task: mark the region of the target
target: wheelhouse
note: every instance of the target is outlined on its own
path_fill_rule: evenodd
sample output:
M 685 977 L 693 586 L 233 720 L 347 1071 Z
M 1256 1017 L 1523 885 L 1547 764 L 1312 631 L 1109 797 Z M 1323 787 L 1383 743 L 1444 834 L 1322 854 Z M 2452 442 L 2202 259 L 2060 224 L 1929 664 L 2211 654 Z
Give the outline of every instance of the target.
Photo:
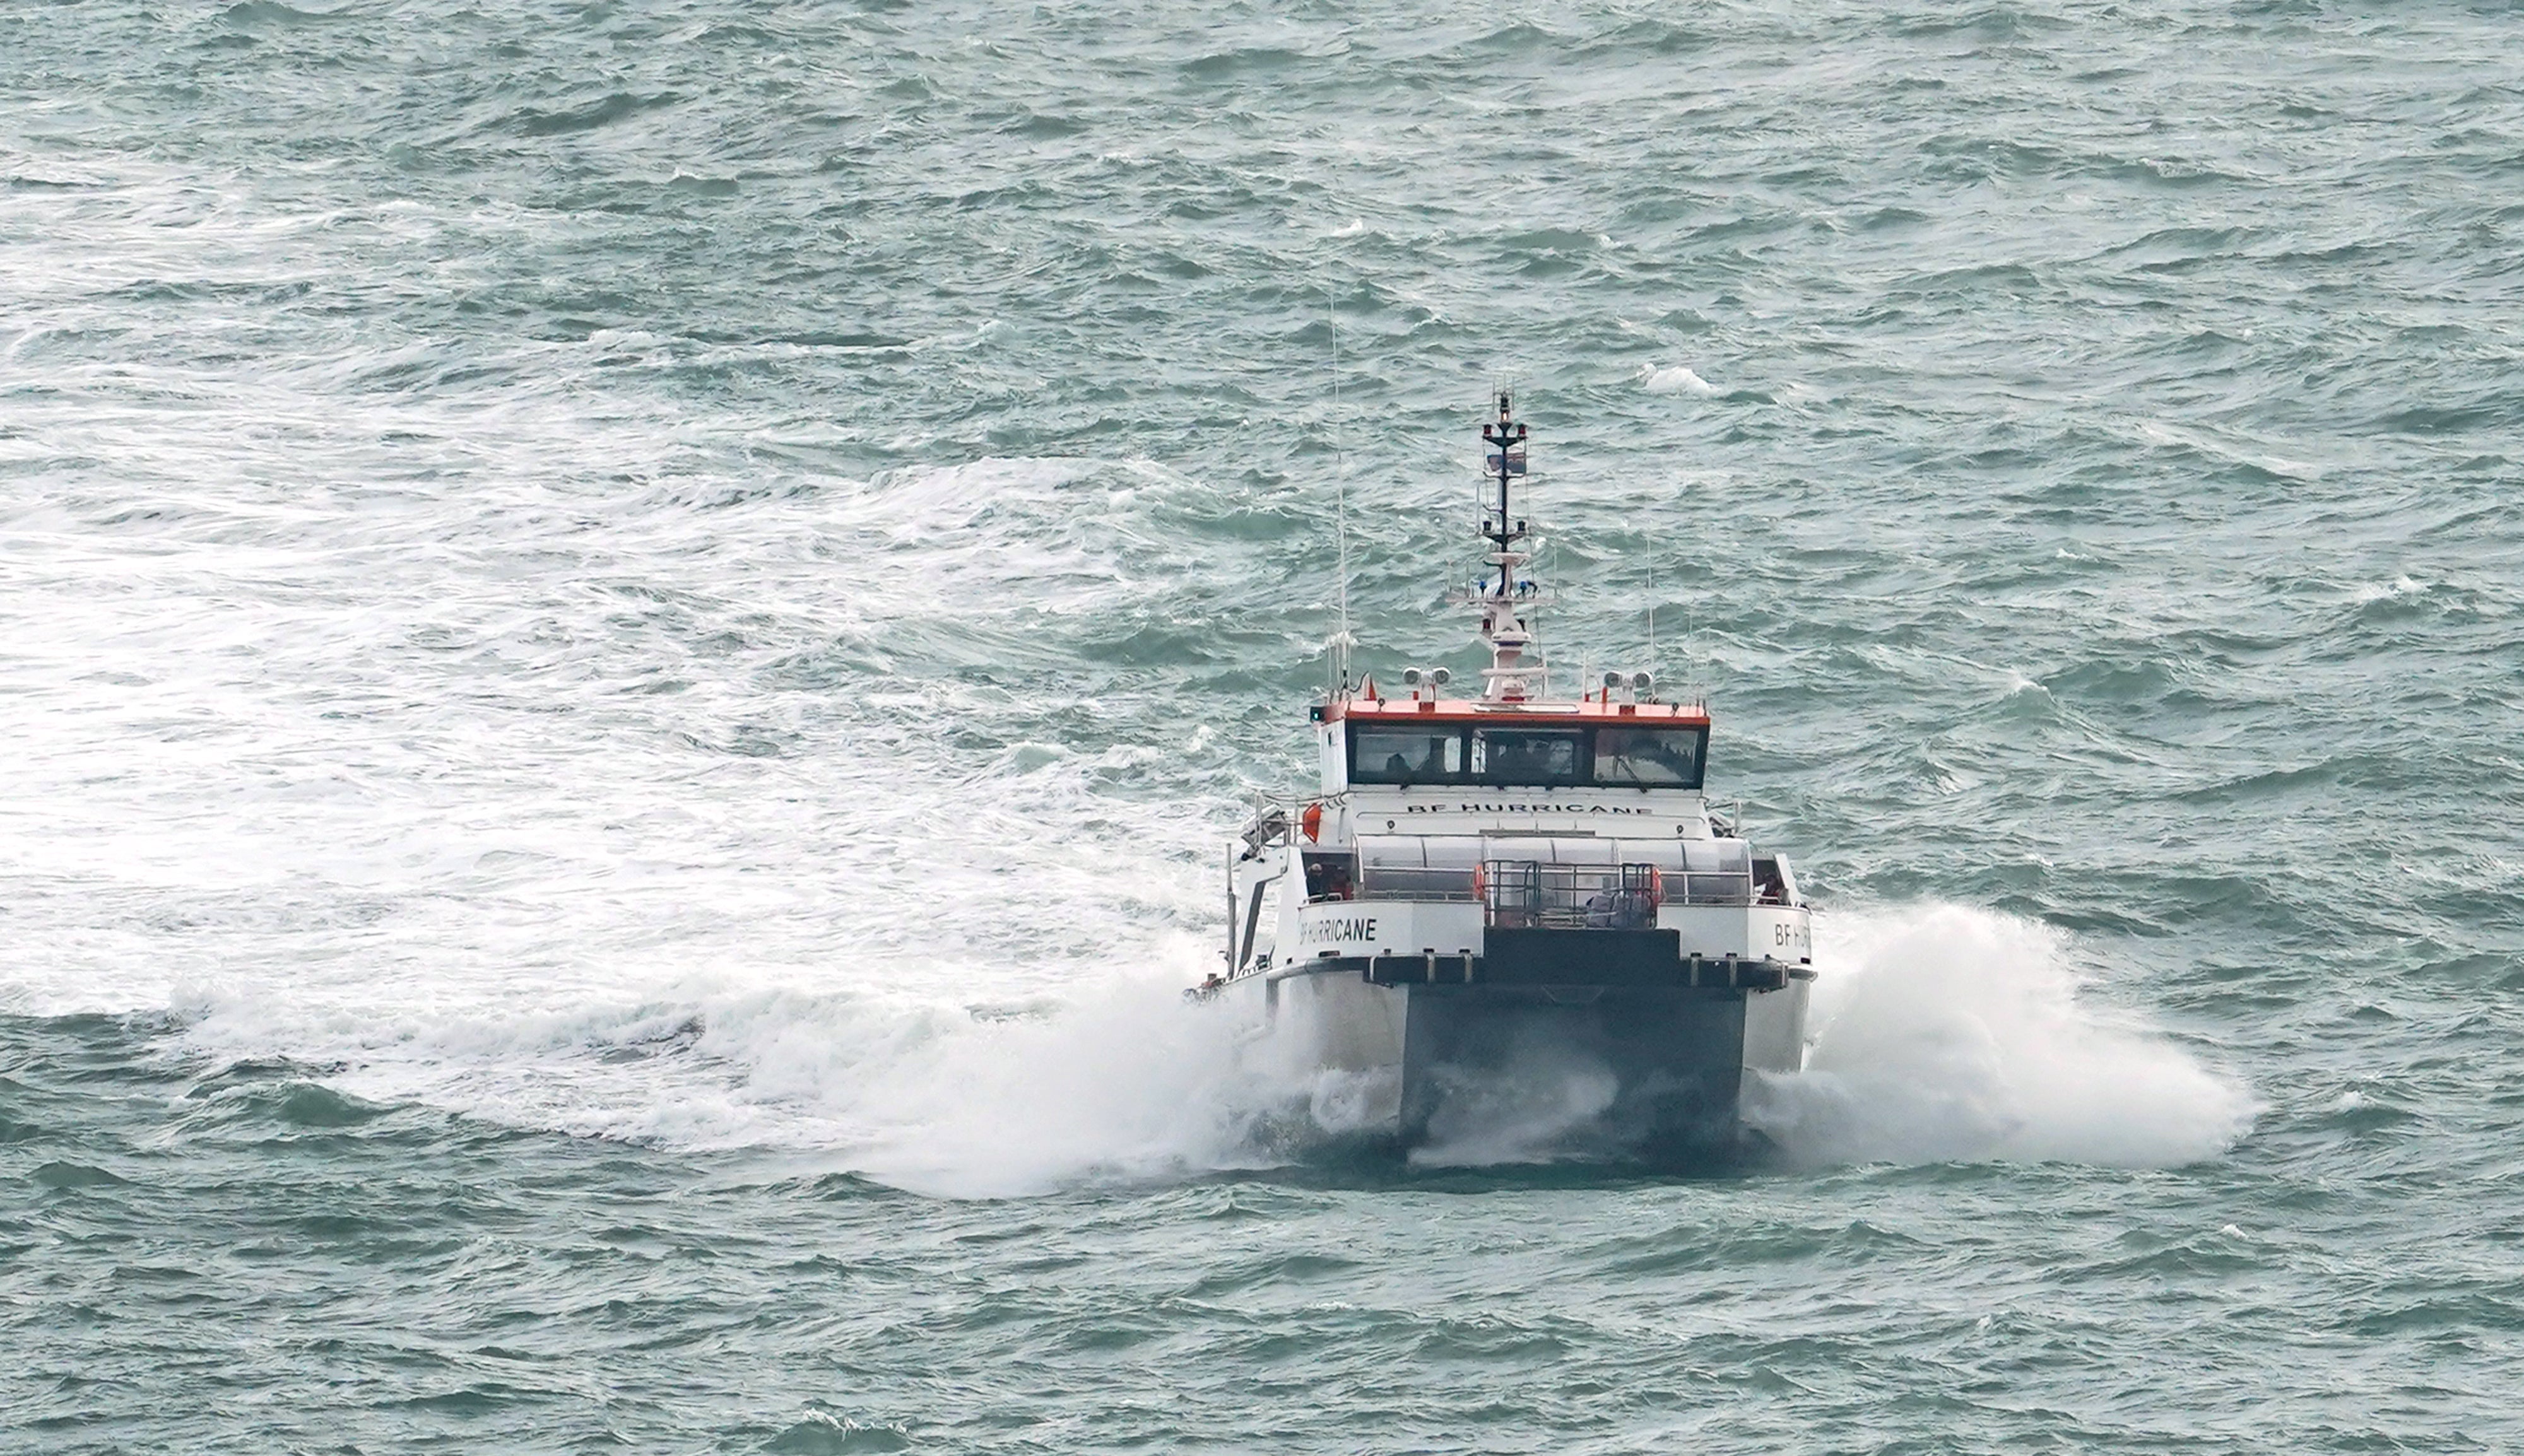
M 1347 780 L 1352 786 L 1605 788 L 1699 790 L 1703 783 L 1709 724 L 1705 715 L 1671 710 L 1639 712 L 1635 705 L 1585 704 L 1561 712 L 1487 713 L 1468 704 L 1449 714 L 1431 703 L 1423 711 L 1354 712 L 1345 715 Z

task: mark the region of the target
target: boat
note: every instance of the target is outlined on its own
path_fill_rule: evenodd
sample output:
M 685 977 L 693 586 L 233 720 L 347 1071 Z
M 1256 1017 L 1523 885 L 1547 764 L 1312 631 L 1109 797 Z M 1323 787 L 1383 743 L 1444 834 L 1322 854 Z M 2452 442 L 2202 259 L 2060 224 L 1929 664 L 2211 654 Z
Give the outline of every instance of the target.
M 1279 1058 L 1308 1075 L 1339 1129 L 1420 1156 L 1464 1147 L 1514 1156 L 1687 1162 L 1759 1150 L 1744 1117 L 1748 1086 L 1800 1069 L 1813 970 L 1811 914 L 1787 856 L 1760 851 L 1714 810 L 1703 787 L 1712 724 L 1706 702 L 1662 697 L 1650 671 L 1610 671 L 1561 697 L 1535 626 L 1546 598 L 1530 573 L 1537 534 L 1512 511 L 1511 485 L 1528 476 L 1529 430 L 1502 388 L 1495 420 L 1482 421 L 1481 576 L 1456 599 L 1475 609 L 1488 660 L 1476 695 L 1452 697 L 1447 667 L 1404 667 L 1390 693 L 1372 672 L 1350 682 L 1345 622 L 1335 646 L 1336 672 L 1310 713 L 1320 763 L 1318 794 L 1261 801 L 1228 849 L 1226 965 L 1189 995 L 1244 1006 Z

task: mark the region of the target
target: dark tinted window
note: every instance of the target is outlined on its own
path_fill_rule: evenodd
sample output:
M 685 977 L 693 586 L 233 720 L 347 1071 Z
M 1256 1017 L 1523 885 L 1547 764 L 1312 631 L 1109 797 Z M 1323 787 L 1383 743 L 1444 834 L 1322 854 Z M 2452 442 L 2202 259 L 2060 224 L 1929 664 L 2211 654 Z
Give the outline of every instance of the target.
M 1580 782 L 1580 757 L 1583 736 L 1579 731 L 1476 727 L 1472 734 L 1472 776 L 1484 784 L 1533 786 L 1575 785 Z
M 1350 779 L 1354 783 L 1408 785 L 1450 782 L 1461 778 L 1463 744 L 1459 729 L 1427 727 L 1360 728 L 1353 730 Z
M 1665 788 L 1698 788 L 1702 782 L 1705 728 L 1625 727 L 1605 727 L 1595 731 L 1592 778 L 1597 785 Z

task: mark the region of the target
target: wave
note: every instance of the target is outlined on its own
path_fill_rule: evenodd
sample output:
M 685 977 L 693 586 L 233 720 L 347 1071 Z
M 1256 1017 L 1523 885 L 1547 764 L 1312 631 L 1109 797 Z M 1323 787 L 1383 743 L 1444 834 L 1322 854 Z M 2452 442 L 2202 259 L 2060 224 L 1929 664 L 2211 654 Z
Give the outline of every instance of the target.
M 1704 397 L 1715 396 L 1719 390 L 1687 365 L 1675 365 L 1661 368 L 1650 366 L 1644 368 L 1639 377 L 1640 386 L 1650 394 L 1686 394 Z
M 327 1067 L 324 1083 L 362 1104 L 434 1106 L 510 1126 L 706 1152 L 748 1150 L 802 1159 L 915 1191 L 961 1197 L 1013 1196 L 1075 1185 L 1167 1179 L 1279 1161 L 1272 1119 L 1306 1120 L 1311 1084 L 1242 1052 L 1254 1028 L 1181 999 L 1190 972 L 1148 968 L 1081 981 L 1057 995 L 958 1002 L 890 990 L 680 984 L 644 998 L 568 1007 L 522 992 L 513 1001 L 362 1012 L 263 989 L 181 988 L 176 1002 L 184 1053 L 218 1067 L 271 1056 Z M 1318 1125 L 1336 1125 L 1337 1110 L 1324 1102 Z

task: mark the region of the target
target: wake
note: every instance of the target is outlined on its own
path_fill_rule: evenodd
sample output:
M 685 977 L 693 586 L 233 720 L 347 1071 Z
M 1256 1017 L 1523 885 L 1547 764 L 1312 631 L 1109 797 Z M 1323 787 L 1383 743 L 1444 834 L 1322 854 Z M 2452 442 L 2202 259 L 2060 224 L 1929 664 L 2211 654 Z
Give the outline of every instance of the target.
M 326 1082 L 373 1101 L 424 1103 L 514 1126 L 693 1149 L 762 1149 L 941 1197 L 1021 1196 L 1074 1187 L 1165 1181 L 1351 1157 L 1359 1135 L 1358 1092 L 1341 1074 L 1308 1066 L 1228 1004 L 1189 1005 L 1180 996 L 1207 946 L 1185 940 L 1137 971 L 1094 974 L 1014 1003 L 979 1004 L 895 991 L 668 983 L 635 1001 L 528 1014 L 496 1003 L 368 1016 L 253 993 L 180 995 L 177 1015 L 196 1055 L 286 1057 L 334 1067 Z M 2100 1009 L 2083 994 L 2068 937 L 2033 922 L 1954 904 L 1837 913 L 1822 923 L 1808 1067 L 1799 1075 L 1762 1078 L 1746 1090 L 1746 1117 L 1789 1164 L 2051 1161 L 2169 1167 L 2217 1156 L 2248 1132 L 2256 1107 L 2249 1093 L 2158 1031 Z M 1481 1126 L 1459 1127 L 1412 1159 L 1419 1167 L 1546 1165 L 1576 1157 L 1566 1136 L 1608 1099 L 1596 1069 L 1536 1062 L 1485 1102 Z

